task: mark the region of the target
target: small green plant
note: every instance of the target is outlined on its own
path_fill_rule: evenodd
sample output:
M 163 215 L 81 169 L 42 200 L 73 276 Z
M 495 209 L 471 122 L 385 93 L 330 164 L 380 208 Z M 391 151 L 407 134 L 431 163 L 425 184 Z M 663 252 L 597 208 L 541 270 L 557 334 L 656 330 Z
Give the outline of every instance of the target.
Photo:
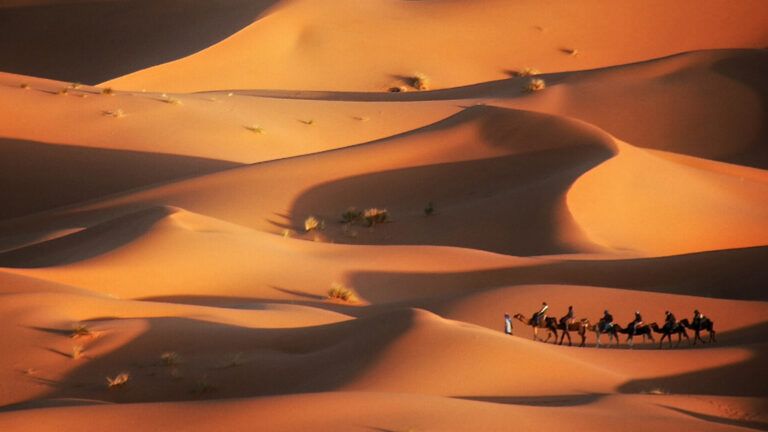
M 383 223 L 389 221 L 389 215 L 388 210 L 384 209 L 374 208 L 369 208 L 363 211 L 363 219 L 367 222 L 368 226 L 372 226 L 378 223 Z
M 308 232 L 316 230 L 323 229 L 324 225 L 323 221 L 313 216 L 310 216 L 305 219 L 304 224 L 305 232 Z
M 542 90 L 546 87 L 546 85 L 543 79 L 537 78 L 532 78 L 526 85 L 523 89 L 527 92 L 534 92 Z
M 161 354 L 160 358 L 163 365 L 168 366 L 175 366 L 181 363 L 181 358 L 179 354 L 170 350 L 169 352 L 165 352 Z
M 431 216 L 434 212 L 435 210 L 434 205 L 432 202 L 428 202 L 424 209 L 424 212 L 426 216 Z
M 84 352 L 84 347 L 81 345 L 74 345 L 72 348 L 71 355 L 72 359 L 76 360 L 81 358 L 83 356 Z
M 123 387 L 128 381 L 131 375 L 127 372 L 123 372 L 112 378 L 106 376 L 107 384 L 108 389 L 115 389 Z
M 425 74 L 421 73 L 416 73 L 411 79 L 411 85 L 416 89 L 421 91 L 428 90 L 430 86 L 430 80 Z
M 346 302 L 350 302 L 354 300 L 354 293 L 350 290 L 341 284 L 337 283 L 333 283 L 331 288 L 328 290 L 327 295 L 329 299 L 340 300 Z
M 114 90 L 110 87 L 106 87 L 101 90 L 101 94 L 103 95 L 107 95 L 111 96 L 115 94 Z
M 75 338 L 88 336 L 92 336 L 93 333 L 85 324 L 79 323 L 74 325 L 70 335 L 71 338 Z

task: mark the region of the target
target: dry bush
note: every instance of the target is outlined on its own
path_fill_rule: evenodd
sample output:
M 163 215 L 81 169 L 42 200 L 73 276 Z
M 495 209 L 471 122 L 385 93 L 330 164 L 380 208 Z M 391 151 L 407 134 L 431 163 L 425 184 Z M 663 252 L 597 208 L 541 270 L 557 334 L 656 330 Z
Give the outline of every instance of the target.
M 75 360 L 80 359 L 83 355 L 84 351 L 84 347 L 81 345 L 75 345 L 72 347 L 71 358 Z
M 313 216 L 310 216 L 305 219 L 304 224 L 305 232 L 309 232 L 314 230 L 323 229 L 324 225 L 323 221 Z
M 298 120 L 306 125 L 313 125 L 315 124 L 315 120 L 314 119 L 302 120 Z
M 388 91 L 394 93 L 407 92 L 408 90 L 408 88 L 404 86 L 393 86 L 388 89 Z
M 526 85 L 524 88 L 525 91 L 530 92 L 534 92 L 542 90 L 546 87 L 546 84 L 543 79 L 536 78 L 532 78 Z
M 425 74 L 421 73 L 416 73 L 411 79 L 411 85 L 416 89 L 421 91 L 429 89 L 430 85 L 430 80 Z
M 101 90 L 101 94 L 104 95 L 110 95 L 110 96 L 115 94 L 114 90 L 110 87 L 106 87 Z
M 115 110 L 108 110 L 103 112 L 103 115 L 106 116 L 116 118 L 122 118 L 126 115 L 122 109 L 117 109 Z
M 87 336 L 92 336 L 93 333 L 85 324 L 79 323 L 74 325 L 70 335 L 71 338 L 75 338 Z
M 124 386 L 128 381 L 131 375 L 127 372 L 122 372 L 113 378 L 107 377 L 106 378 L 108 385 L 108 389 L 116 389 Z
M 348 302 L 354 301 L 355 297 L 353 292 L 344 286 L 338 283 L 333 283 L 331 288 L 328 291 L 327 295 L 329 299 L 334 299 L 343 301 Z
M 512 72 L 513 76 L 520 77 L 528 77 L 541 74 L 539 73 L 541 72 L 533 68 L 527 67 L 526 68 L 520 69 Z
M 368 226 L 372 226 L 378 223 L 383 223 L 389 221 L 389 215 L 387 209 L 369 208 L 363 212 L 363 218 L 368 224 Z
M 250 126 L 245 126 L 245 130 L 246 129 L 254 133 L 261 134 L 262 134 L 264 133 L 264 129 L 261 127 L 256 125 L 252 125 Z
M 29 89 L 32 87 L 27 83 L 21 83 L 20 86 L 20 88 L 25 89 Z
M 163 365 L 168 366 L 174 366 L 178 365 L 181 361 L 181 357 L 178 353 L 171 351 L 165 352 L 161 354 L 160 358 Z
M 60 95 L 68 95 L 69 93 L 69 89 L 67 88 L 65 88 L 60 90 L 55 94 Z
M 358 210 L 354 207 L 349 207 L 346 211 L 342 213 L 341 218 L 342 223 L 351 224 L 362 220 L 363 212 Z

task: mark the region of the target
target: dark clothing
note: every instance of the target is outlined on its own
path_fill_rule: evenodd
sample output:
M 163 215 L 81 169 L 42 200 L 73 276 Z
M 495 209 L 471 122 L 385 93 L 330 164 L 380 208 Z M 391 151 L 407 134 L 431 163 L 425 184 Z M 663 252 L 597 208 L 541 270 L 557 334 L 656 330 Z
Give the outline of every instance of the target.
M 673 313 L 669 313 L 666 317 L 665 322 L 665 327 L 666 327 L 671 330 L 675 328 L 677 324 L 677 320 Z
M 603 318 L 602 317 L 603 325 L 603 331 L 606 331 L 610 329 L 613 325 L 613 316 L 609 313 L 605 312 Z
M 560 324 L 564 326 L 567 326 L 570 321 L 574 318 L 574 314 L 572 309 L 569 309 L 569 310 L 566 315 L 560 318 Z

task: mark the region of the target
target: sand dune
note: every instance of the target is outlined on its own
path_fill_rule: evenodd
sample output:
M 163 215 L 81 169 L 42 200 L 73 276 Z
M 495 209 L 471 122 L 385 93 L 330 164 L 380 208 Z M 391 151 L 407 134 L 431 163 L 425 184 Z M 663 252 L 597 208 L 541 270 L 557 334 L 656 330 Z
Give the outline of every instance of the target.
M 0 354 L 0 431 L 233 429 L 358 431 L 502 430 L 768 430 L 766 382 L 768 250 L 767 51 L 765 2 L 532 2 L 289 0 L 256 2 L 15 0 L 0 5 L 0 311 L 4 342 Z M 639 310 L 647 323 L 663 323 L 665 310 L 690 320 L 696 308 L 713 321 L 717 342 L 635 338 L 632 348 L 622 332 L 618 346 L 598 347 L 596 333 L 568 333 L 574 345 L 536 342 L 526 320 L 545 300 L 556 319 L 573 305 L 576 317 L 594 324 L 607 309 L 624 328 Z M 387 210 L 386 221 L 352 216 L 344 223 L 342 214 L 350 208 Z M 504 313 L 521 313 L 511 336 L 503 333 Z M 108 380 L 123 372 L 128 381 L 109 389 Z M 524 88 L 536 77 L 546 85 L 535 92 Z M 518 76 L 526 68 L 536 68 L 539 76 Z M 314 230 L 305 226 L 310 216 L 320 223 Z

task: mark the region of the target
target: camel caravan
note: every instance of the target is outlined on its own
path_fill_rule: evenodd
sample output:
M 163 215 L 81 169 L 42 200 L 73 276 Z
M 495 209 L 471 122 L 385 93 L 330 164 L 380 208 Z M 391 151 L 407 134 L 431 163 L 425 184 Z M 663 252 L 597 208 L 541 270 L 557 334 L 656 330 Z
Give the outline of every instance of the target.
M 660 326 L 655 322 L 645 324 L 640 312 L 636 310 L 634 320 L 624 327 L 614 322 L 612 315 L 606 310 L 601 318 L 594 324 L 585 318 L 578 320 L 574 318 L 573 307 L 569 306 L 567 314 L 559 319 L 545 315 L 549 307 L 545 301 L 541 308 L 529 318 L 519 313 L 513 315 L 505 314 L 505 333 L 511 336 L 513 329 L 512 318 L 516 319 L 533 328 L 533 341 L 541 340 L 538 335 L 538 329 L 544 329 L 547 333 L 544 343 L 553 338 L 553 343 L 563 344 L 565 338 L 569 339 L 567 345 L 572 346 L 571 332 L 578 334 L 581 339 L 579 347 L 585 346 L 587 333 L 594 332 L 596 340 L 596 348 L 601 346 L 601 335 L 608 335 L 607 347 L 611 347 L 615 341 L 616 345 L 620 345 L 619 334 L 627 334 L 626 343 L 631 349 L 634 344 L 634 338 L 642 335 L 644 343 L 648 339 L 655 343 L 654 334 L 661 334 L 659 341 L 659 348 L 663 348 L 663 343 L 666 338 L 671 349 L 673 345 L 672 337 L 677 335 L 677 343 L 673 346 L 678 347 L 684 337 L 690 346 L 691 340 L 687 332 L 691 329 L 694 333 L 693 346 L 699 341 L 704 344 L 708 342 L 716 342 L 714 322 L 696 309 L 691 322 L 686 318 L 678 321 L 670 311 L 665 312 L 664 324 Z M 703 331 L 707 332 L 708 337 L 706 341 L 700 336 Z

